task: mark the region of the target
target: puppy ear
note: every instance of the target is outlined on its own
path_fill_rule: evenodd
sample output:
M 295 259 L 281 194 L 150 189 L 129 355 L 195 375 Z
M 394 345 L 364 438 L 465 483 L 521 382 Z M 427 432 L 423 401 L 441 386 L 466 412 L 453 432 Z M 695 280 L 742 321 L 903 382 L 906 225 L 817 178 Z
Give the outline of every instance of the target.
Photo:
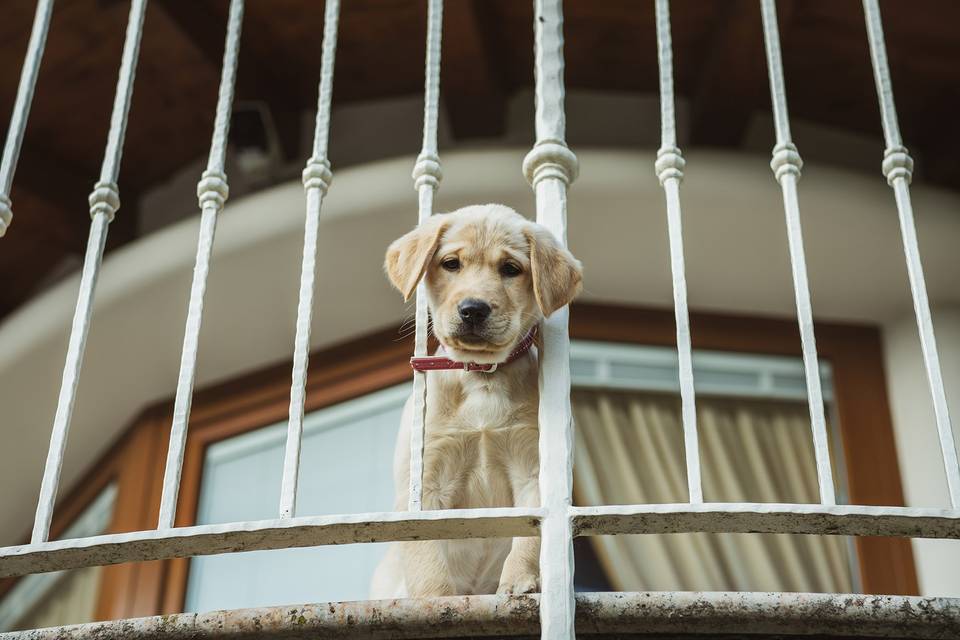
M 388 248 L 385 259 L 384 268 L 390 281 L 403 295 L 406 302 L 411 297 L 438 247 L 442 235 L 449 224 L 438 216 L 432 218 L 393 242 Z
M 523 232 L 529 242 L 534 295 L 542 314 L 546 317 L 558 309 L 570 303 L 582 290 L 582 267 L 580 262 L 564 247 L 556 239 L 548 230 L 538 226 L 532 226 Z

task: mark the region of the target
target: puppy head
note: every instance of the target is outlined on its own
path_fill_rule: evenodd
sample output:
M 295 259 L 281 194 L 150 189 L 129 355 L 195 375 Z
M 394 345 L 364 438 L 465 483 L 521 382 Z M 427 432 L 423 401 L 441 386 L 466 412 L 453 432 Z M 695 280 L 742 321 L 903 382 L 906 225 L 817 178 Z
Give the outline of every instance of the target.
M 535 323 L 572 301 L 581 289 L 581 265 L 546 228 L 527 220 L 506 206 L 492 204 L 466 207 L 448 214 L 439 214 L 391 244 L 386 254 L 385 269 L 391 282 L 409 300 L 420 280 L 425 278 L 433 323 L 433 331 L 455 360 L 488 363 L 502 361 Z

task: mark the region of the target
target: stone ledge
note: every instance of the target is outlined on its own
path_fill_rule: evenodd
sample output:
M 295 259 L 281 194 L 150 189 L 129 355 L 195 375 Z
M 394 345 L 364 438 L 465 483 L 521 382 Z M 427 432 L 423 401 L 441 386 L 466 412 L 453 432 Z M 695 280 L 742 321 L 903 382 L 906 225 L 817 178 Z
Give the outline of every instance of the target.
M 946 640 L 960 639 L 960 599 L 834 594 L 718 593 L 679 592 L 577 594 L 577 636 L 595 638 L 693 639 L 742 637 L 745 632 L 751 638 L 884 638 Z M 179 640 L 211 638 L 362 638 L 366 639 L 487 638 L 539 638 L 538 596 L 504 596 L 484 595 L 415 600 L 411 599 L 328 603 L 170 615 L 15 632 L 0 634 L 0 640 L 75 640 L 119 638 Z

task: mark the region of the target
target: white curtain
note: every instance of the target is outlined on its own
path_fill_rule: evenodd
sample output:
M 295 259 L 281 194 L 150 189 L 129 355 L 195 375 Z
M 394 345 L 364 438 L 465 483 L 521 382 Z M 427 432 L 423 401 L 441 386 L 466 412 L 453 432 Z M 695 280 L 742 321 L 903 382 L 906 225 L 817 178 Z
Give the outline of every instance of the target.
M 591 538 L 598 556 L 615 590 L 699 590 L 845 592 L 853 590 L 847 540 L 838 537 L 767 534 L 695 534 L 604 536 Z M 576 435 L 574 488 L 576 503 L 584 505 L 687 502 L 683 438 L 678 398 L 643 393 L 580 389 L 573 392 Z M 814 454 L 806 404 L 757 400 L 698 398 L 697 414 L 700 435 L 704 497 L 707 502 L 816 502 L 818 497 Z
M 0 601 L 0 632 L 18 629 L 29 629 L 90 622 L 94 619 L 103 568 L 95 566 L 74 570 L 28 575 L 19 579 Z M 116 483 L 110 483 L 95 498 L 67 528 L 59 539 L 77 538 L 100 535 L 107 532 L 112 519 L 118 489 Z
M 14 624 L 16 629 L 31 629 L 70 624 L 93 622 L 103 567 L 98 566 L 68 571 L 58 581 L 56 587 L 18 621 Z

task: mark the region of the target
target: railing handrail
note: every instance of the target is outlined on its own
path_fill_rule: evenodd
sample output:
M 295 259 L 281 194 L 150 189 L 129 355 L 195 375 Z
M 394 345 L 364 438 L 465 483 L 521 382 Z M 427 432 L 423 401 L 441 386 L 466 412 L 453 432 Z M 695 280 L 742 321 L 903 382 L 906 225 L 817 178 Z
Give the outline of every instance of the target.
M 860 594 L 667 592 L 632 592 L 624 593 L 579 593 L 575 595 L 577 631 L 583 635 L 661 638 L 665 635 L 694 634 L 699 638 L 728 637 L 749 628 L 753 639 L 813 636 L 829 636 L 937 640 L 953 640 L 960 635 L 960 599 L 907 596 L 865 596 Z M 0 640 L 78 640 L 112 637 L 184 640 L 218 635 L 226 637 L 245 636 L 254 628 L 258 638 L 306 639 L 329 636 L 367 640 L 413 640 L 429 636 L 470 637 L 529 637 L 539 632 L 539 594 L 513 596 L 493 595 L 307 604 L 169 615 L 0 634 Z

